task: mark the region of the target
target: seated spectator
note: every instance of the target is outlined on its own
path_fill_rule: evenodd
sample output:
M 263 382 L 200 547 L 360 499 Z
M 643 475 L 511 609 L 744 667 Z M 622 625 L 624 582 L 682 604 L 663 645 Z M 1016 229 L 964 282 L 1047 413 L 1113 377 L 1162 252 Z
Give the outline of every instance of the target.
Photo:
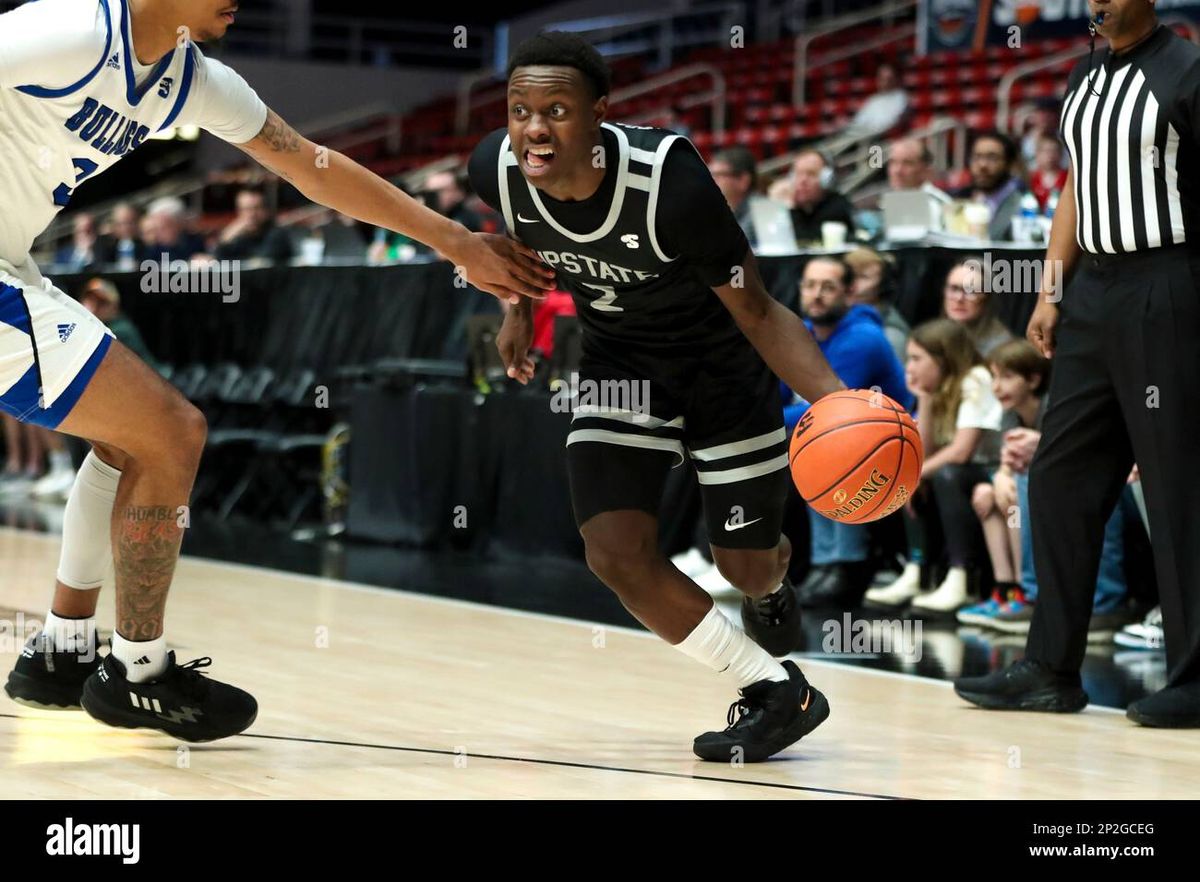
M 933 155 L 926 144 L 916 138 L 902 138 L 892 142 L 888 151 L 887 172 L 890 191 L 904 191 L 921 190 L 939 203 L 951 202 L 951 197 L 932 183 L 933 173 Z
M 97 257 L 98 236 L 95 221 L 91 214 L 85 211 L 74 214 L 72 239 L 70 243 L 59 248 L 55 253 L 54 262 L 70 272 L 79 272 L 102 261 Z
M 952 194 L 956 198 L 974 201 L 987 205 L 991 213 L 988 229 L 988 237 L 994 241 L 1012 241 L 1012 220 L 1019 213 L 1021 199 L 1026 191 L 1025 185 L 1014 172 L 1018 154 L 1016 144 L 1007 136 L 995 131 L 986 131 L 975 135 L 970 149 L 969 168 L 971 184 Z
M 793 225 L 798 245 L 809 246 L 823 243 L 822 225 L 827 222 L 839 222 L 847 226 L 847 239 L 851 238 L 855 230 L 852 205 L 847 198 L 833 189 L 834 171 L 824 155 L 815 149 L 804 149 L 798 154 L 793 162 L 790 189 L 790 206 Z
M 468 193 L 462 175 L 452 171 L 434 173 L 426 181 L 423 191 L 428 205 L 444 216 L 461 224 L 469 230 L 476 232 L 483 230 L 481 218 L 466 205 Z
M 265 260 L 277 263 L 286 263 L 292 259 L 294 250 L 287 232 L 278 226 L 267 208 L 264 194 L 259 190 L 247 188 L 239 191 L 235 198 L 236 214 L 234 220 L 221 231 L 214 256 L 219 260 Z
M 981 483 L 974 488 L 972 504 L 981 521 L 995 582 L 992 598 L 987 602 L 961 610 L 957 618 L 965 624 L 985 624 L 1009 601 L 1020 601 L 1022 517 L 1012 515 L 1019 510 L 1016 476 L 1010 464 L 1004 463 L 1002 453 L 1000 466 L 989 482 Z M 989 359 L 993 392 L 1004 410 L 1001 422 L 1001 432 L 1019 428 L 1032 428 L 1039 431 L 1051 365 L 1027 340 L 1011 340 L 996 348 Z
M 158 362 L 149 350 L 136 326 L 121 310 L 120 295 L 114 283 L 99 277 L 91 279 L 86 283 L 80 299 L 81 304 L 107 326 L 117 340 L 128 348 L 154 369 L 158 370 Z
M 943 293 L 943 316 L 963 325 L 980 355 L 986 360 L 997 347 L 1013 339 L 1013 334 L 993 313 L 992 301 L 984 286 L 982 276 L 982 261 L 977 258 L 967 258 L 954 265 L 948 274 Z
M 322 260 L 364 262 L 367 254 L 367 243 L 359 223 L 356 219 L 337 211 L 330 211 L 327 219 L 313 228 L 312 232 L 322 243 Z
M 904 512 L 909 541 L 909 558 L 903 573 L 892 584 L 867 591 L 866 600 L 870 605 L 894 609 L 911 603 L 914 612 L 932 616 L 952 615 L 969 601 L 968 577 L 984 560 L 981 529 L 971 505 L 974 486 L 989 481 L 998 464 L 1002 409 L 991 389 L 991 376 L 962 325 L 947 319 L 936 319 L 915 328 L 907 346 L 906 383 L 917 399 L 916 413 L 925 455 L 920 482 Z M 921 595 L 921 563 L 937 564 L 930 541 L 934 529 L 944 535 L 946 575 L 935 590 Z
M 1041 98 L 1036 102 L 1034 114 L 1027 118 L 1024 134 L 1021 141 L 1021 158 L 1027 168 L 1033 168 L 1036 162 L 1039 143 L 1042 138 L 1049 136 L 1057 139 L 1060 123 L 1061 107 L 1057 98 Z M 1066 170 L 1065 156 L 1060 156 L 1061 167 Z
M 97 245 L 97 262 L 103 265 L 113 266 L 123 271 L 129 271 L 137 268 L 141 261 L 147 258 L 147 250 L 139 232 L 141 215 L 137 208 L 125 201 L 115 206 L 110 217 L 107 230 L 100 238 Z
M 1052 196 L 1061 193 L 1065 186 L 1068 172 L 1062 165 L 1062 159 L 1065 153 L 1064 145 L 1056 133 L 1038 137 L 1038 146 L 1030 176 L 1030 189 L 1037 198 L 1042 212 L 1046 211 Z
M 148 259 L 155 261 L 191 260 L 195 256 L 203 253 L 205 249 L 203 238 L 187 230 L 187 210 L 182 200 L 174 197 L 163 197 L 152 202 L 148 207 L 143 227 L 143 235 L 148 245 Z
M 865 305 L 874 308 L 882 319 L 884 333 L 896 354 L 898 362 L 904 364 L 906 344 L 911 328 L 894 304 L 895 286 L 893 259 L 868 248 L 857 248 L 845 256 L 853 272 L 854 281 L 849 300 L 851 305 Z
M 752 206 L 766 206 L 779 217 L 779 222 L 790 228 L 791 222 L 785 207 L 755 192 L 757 185 L 757 163 L 752 153 L 744 147 L 732 147 L 717 153 L 709 163 L 709 170 L 746 235 L 752 248 L 758 248 L 760 243 Z
M 881 319 L 873 307 L 849 303 L 855 274 L 848 262 L 838 257 L 816 257 L 807 262 L 801 283 L 801 309 L 809 329 L 834 371 L 849 389 L 876 389 L 908 408 L 913 400 L 905 385 L 903 369 L 884 333 Z M 809 511 L 812 569 L 800 588 L 802 604 L 848 608 L 858 603 L 871 575 L 865 570 L 869 551 L 867 525 L 841 524 Z M 785 426 L 789 435 L 811 405 L 783 385 Z
M 891 62 L 885 61 L 879 64 L 876 74 L 876 92 L 859 109 L 847 127 L 846 134 L 853 137 L 867 137 L 888 132 L 904 121 L 910 110 L 910 99 L 903 87 L 898 68 Z
M 1032 619 L 1032 608 L 1038 593 L 1029 531 L 1020 528 L 1029 521 L 1028 469 L 1041 436 L 1041 417 L 1044 412 L 1051 364 L 1026 340 L 1015 340 L 998 348 L 991 359 L 994 391 L 1005 412 L 1002 422 L 1004 436 L 1000 464 L 992 483 L 976 486 L 973 505 L 982 522 L 997 585 L 990 599 L 959 611 L 959 621 L 1012 633 L 1027 633 Z M 1094 598 L 1090 631 L 1114 631 L 1129 622 L 1127 603 L 1128 590 L 1124 570 L 1124 534 L 1127 517 L 1137 517 L 1133 491 L 1128 486 L 1106 525 Z

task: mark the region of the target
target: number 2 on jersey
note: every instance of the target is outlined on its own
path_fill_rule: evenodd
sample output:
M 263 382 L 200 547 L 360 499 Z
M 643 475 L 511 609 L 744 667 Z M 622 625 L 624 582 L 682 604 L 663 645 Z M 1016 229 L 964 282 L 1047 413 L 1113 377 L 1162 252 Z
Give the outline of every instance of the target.
M 623 307 L 615 305 L 617 294 L 612 286 L 599 285 L 587 283 L 583 283 L 588 287 L 602 292 L 602 296 L 590 302 L 591 307 L 600 311 L 611 312 L 619 312 L 624 311 Z

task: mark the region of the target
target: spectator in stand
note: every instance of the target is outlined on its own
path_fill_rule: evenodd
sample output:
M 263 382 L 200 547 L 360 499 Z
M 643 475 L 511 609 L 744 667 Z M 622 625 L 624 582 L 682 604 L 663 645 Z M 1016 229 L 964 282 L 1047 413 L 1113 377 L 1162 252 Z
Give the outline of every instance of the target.
M 1062 162 L 1065 152 L 1064 145 L 1056 133 L 1055 133 L 1039 136 L 1037 149 L 1030 177 L 1030 189 L 1037 198 L 1042 211 L 1045 212 L 1053 195 L 1061 193 L 1066 184 L 1068 173 Z
M 1049 136 L 1058 137 L 1061 110 L 1059 101 L 1054 98 L 1043 98 L 1036 101 L 1034 113 L 1027 119 L 1024 137 L 1021 142 L 1021 157 L 1026 167 L 1032 168 L 1036 162 L 1039 142 L 1042 137 Z M 1066 169 L 1066 159 L 1065 155 L 1060 158 L 1061 168 Z
M 902 575 L 890 585 L 868 590 L 865 601 L 874 606 L 897 609 L 911 602 L 913 611 L 934 617 L 952 615 L 968 602 L 970 577 L 986 559 L 982 531 L 971 504 L 974 486 L 988 481 L 999 464 L 1001 407 L 992 390 L 991 376 L 962 325 L 943 317 L 915 327 L 908 344 L 905 382 L 917 398 L 916 413 L 925 455 L 920 482 L 905 510 L 905 524 L 909 538 L 909 559 Z M 941 554 L 935 559 L 930 538 L 937 531 L 945 536 L 944 557 L 949 566 L 937 589 L 921 595 L 921 562 L 940 563 Z
M 910 99 L 903 87 L 898 66 L 889 61 L 879 63 L 876 74 L 876 92 L 860 107 L 846 130 L 847 135 L 853 137 L 870 137 L 888 132 L 902 123 L 910 113 Z
M 865 305 L 874 308 L 882 320 L 884 333 L 900 364 L 904 364 L 906 343 L 911 330 L 910 326 L 894 305 L 895 287 L 894 259 L 868 248 L 860 247 L 847 254 L 845 258 L 853 273 L 853 284 L 849 299 L 851 305 Z
M 958 619 L 962 623 L 994 628 L 1007 633 L 1028 633 L 1038 592 L 1030 532 L 1020 526 L 1029 523 L 1028 468 L 1040 438 L 1051 364 L 1025 339 L 1007 342 L 993 353 L 990 366 L 993 376 L 993 390 L 1005 411 L 1001 425 L 1004 439 L 1000 466 L 991 483 L 976 486 L 972 504 L 981 519 L 997 584 L 990 600 L 959 610 Z M 1129 622 L 1125 573 L 1124 534 L 1127 517 L 1137 517 L 1132 484 L 1137 481 L 1136 466 L 1124 493 L 1106 524 L 1089 628 L 1092 632 L 1112 632 Z M 1019 518 L 1011 518 L 1015 508 Z
M 78 272 L 101 262 L 97 255 L 99 238 L 93 216 L 85 210 L 76 214 L 73 219 L 73 230 L 71 243 L 60 247 L 55 254 L 54 262 L 70 272 Z
M 932 183 L 933 173 L 933 155 L 926 144 L 916 138 L 901 138 L 892 142 L 888 151 L 887 171 L 890 190 L 895 191 L 921 190 L 940 203 L 951 202 L 951 197 Z
M 989 238 L 994 241 L 1012 241 L 1012 220 L 1019 213 L 1021 200 L 1026 191 L 1024 183 L 1015 173 L 1018 151 L 1017 145 L 1007 136 L 995 131 L 985 131 L 975 135 L 970 149 L 969 168 L 972 183 L 951 195 L 957 198 L 978 202 L 987 206 L 992 214 L 988 227 Z
M 163 197 L 149 204 L 143 226 L 143 235 L 149 247 L 148 259 L 159 261 L 165 259 L 169 261 L 178 260 L 190 261 L 194 256 L 202 254 L 205 248 L 202 238 L 187 229 L 187 210 L 182 200 L 174 197 Z
M 777 215 L 780 223 L 790 225 L 787 209 L 776 202 L 756 193 L 757 183 L 757 163 L 752 153 L 744 147 L 733 147 L 718 152 L 709 163 L 709 170 L 746 235 L 752 248 L 758 248 L 759 242 L 752 206 L 766 206 L 772 215 Z
M 294 251 L 288 232 L 276 225 L 274 218 L 268 210 L 263 192 L 252 188 L 242 188 L 237 194 L 235 200 L 236 212 L 234 220 L 220 232 L 214 256 L 219 260 L 265 260 L 274 263 L 286 263 L 292 259 Z
M 133 271 L 147 255 L 145 243 L 141 239 L 139 229 L 141 214 L 131 203 L 123 202 L 115 206 L 110 217 L 107 231 L 100 237 L 97 247 L 97 262 L 103 265 L 113 266 L 122 271 Z
M 96 277 L 87 282 L 80 298 L 81 304 L 105 324 L 118 341 L 130 349 L 151 367 L 158 368 L 158 362 L 147 346 L 137 327 L 122 311 L 119 291 L 113 283 L 105 279 Z
M 322 260 L 327 261 L 363 262 L 367 256 L 367 243 L 358 221 L 351 217 L 340 212 L 330 210 L 325 220 L 312 228 L 312 235 L 320 239 L 322 246 Z
M 442 215 L 461 224 L 471 231 L 481 231 L 483 227 L 480 216 L 466 205 L 468 193 L 463 177 L 459 173 L 451 171 L 433 173 L 426 181 L 424 189 L 428 204 Z
M 815 257 L 806 264 L 801 283 L 801 308 L 807 326 L 833 370 L 849 389 L 877 389 L 907 408 L 912 405 L 912 397 L 906 388 L 903 369 L 883 331 L 882 320 L 873 307 L 853 304 L 849 302 L 855 279 L 850 263 L 838 257 Z M 809 511 L 812 569 L 800 587 L 801 603 L 810 606 L 834 606 L 845 609 L 858 604 L 872 574 L 867 571 L 869 546 L 868 528 L 864 525 L 841 524 Z M 782 385 L 785 427 L 789 435 L 811 405 Z
M 822 225 L 827 222 L 840 222 L 847 227 L 847 239 L 851 238 L 856 229 L 853 217 L 853 207 L 847 198 L 834 189 L 834 170 L 825 156 L 816 149 L 808 148 L 800 151 L 794 159 L 790 183 L 790 207 L 793 225 L 798 245 L 805 246 L 823 243 Z
M 983 262 L 978 258 L 965 258 L 953 266 L 947 276 L 943 294 L 943 316 L 964 326 L 981 358 L 988 359 L 997 347 L 1013 339 L 1013 334 L 994 314 L 992 300 L 983 283 Z

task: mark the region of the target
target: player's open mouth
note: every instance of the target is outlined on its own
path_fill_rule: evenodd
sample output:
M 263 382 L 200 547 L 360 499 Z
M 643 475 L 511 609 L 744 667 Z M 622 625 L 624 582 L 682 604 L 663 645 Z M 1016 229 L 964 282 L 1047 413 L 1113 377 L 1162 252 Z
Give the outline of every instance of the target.
M 234 24 L 235 18 L 235 14 L 237 11 L 237 6 L 232 9 L 221 13 L 220 16 L 228 26 Z
M 530 146 L 524 153 L 525 166 L 528 171 L 535 174 L 542 172 L 550 166 L 555 158 L 555 154 L 552 148 L 548 146 Z

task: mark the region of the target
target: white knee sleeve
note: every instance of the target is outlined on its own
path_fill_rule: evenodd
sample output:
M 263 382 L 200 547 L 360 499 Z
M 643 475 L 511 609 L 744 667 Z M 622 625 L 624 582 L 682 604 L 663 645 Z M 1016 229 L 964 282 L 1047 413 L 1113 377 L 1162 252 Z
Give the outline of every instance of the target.
M 106 464 L 90 450 L 78 473 L 67 502 L 64 515 L 63 541 L 57 577 L 65 586 L 81 590 L 100 588 L 111 564 L 111 520 L 113 507 L 121 472 Z

